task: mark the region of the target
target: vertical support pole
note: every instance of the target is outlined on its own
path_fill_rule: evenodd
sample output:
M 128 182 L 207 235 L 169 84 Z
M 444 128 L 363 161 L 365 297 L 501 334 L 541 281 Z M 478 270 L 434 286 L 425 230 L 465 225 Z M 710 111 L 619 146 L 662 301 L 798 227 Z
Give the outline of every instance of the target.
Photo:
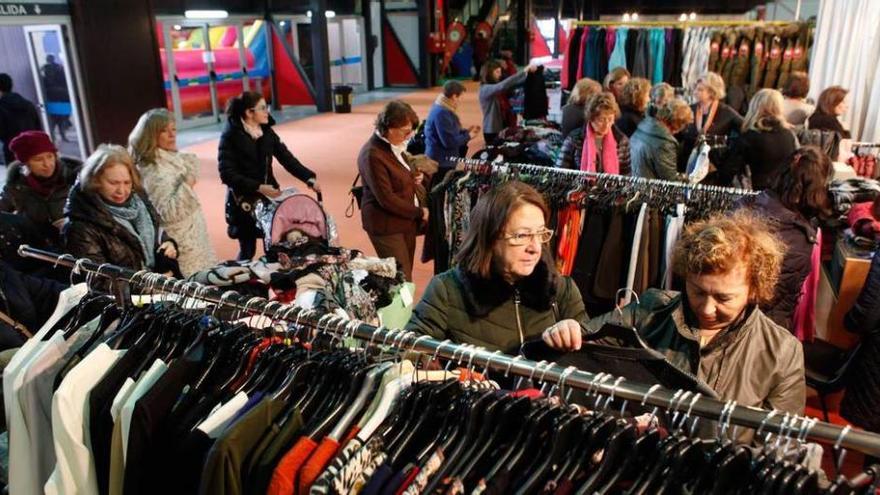
M 313 53 L 314 73 L 314 83 L 316 95 L 316 104 L 318 112 L 328 112 L 332 110 L 332 94 L 327 20 L 326 16 L 327 0 L 311 0 L 309 4 L 312 12 L 311 23 L 311 37 Z

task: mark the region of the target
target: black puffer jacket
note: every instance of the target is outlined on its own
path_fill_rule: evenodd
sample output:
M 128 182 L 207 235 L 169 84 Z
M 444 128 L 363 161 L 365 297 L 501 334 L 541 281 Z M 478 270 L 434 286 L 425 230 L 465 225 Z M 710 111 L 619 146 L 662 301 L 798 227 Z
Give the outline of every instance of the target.
M 855 425 L 872 432 L 880 432 L 880 357 L 880 251 L 876 251 L 874 255 L 866 282 L 853 308 L 845 315 L 844 324 L 847 330 L 861 336 L 861 347 L 849 371 L 847 387 L 841 405 L 841 415 Z
M 80 161 L 72 158 L 58 157 L 56 168 L 57 187 L 47 196 L 40 194 L 28 184 L 25 172 L 25 165 L 17 161 L 12 163 L 8 169 L 6 183 L 0 195 L 0 211 L 7 212 L 14 212 L 24 217 L 39 230 L 42 235 L 46 236 L 47 245 L 58 245 L 60 238 L 59 230 L 53 226 L 53 222 L 64 218 L 64 209 L 70 189 L 76 181 L 77 175 L 82 165 Z
M 817 231 L 800 213 L 788 209 L 773 192 L 766 191 L 758 195 L 744 198 L 738 206 L 751 208 L 757 213 L 769 220 L 773 231 L 786 246 L 786 251 L 783 261 L 773 303 L 761 307 L 762 312 L 777 324 L 794 333 L 792 319 L 800 297 L 804 281 L 811 271 L 811 260 L 812 252 L 817 240 Z
M 303 165 L 289 150 L 272 128 L 274 121 L 270 118 L 270 124 L 261 126 L 264 135 L 255 141 L 245 130 L 241 122 L 230 118 L 220 138 L 218 157 L 220 178 L 229 189 L 226 202 L 226 219 L 229 226 L 229 235 L 234 238 L 251 238 L 258 237 L 262 234 L 255 224 L 252 216 L 237 205 L 236 199 L 251 204 L 261 196 L 257 192 L 260 185 L 265 184 L 279 186 L 272 169 L 272 157 L 276 158 L 285 169 L 297 178 L 305 182 L 315 178 L 315 173 Z
M 778 121 L 774 121 L 770 130 L 763 131 L 749 130 L 740 135 L 724 152 L 719 153 L 717 149 L 710 152 L 710 160 L 718 166 L 718 175 L 721 185 L 731 186 L 735 176 L 744 173 L 746 165 L 750 168 L 753 190 L 764 190 L 774 186 L 779 175 L 786 165 L 789 157 L 797 150 L 798 144 L 795 134 L 792 130 L 785 127 Z
M 16 159 L 8 144 L 20 133 L 29 130 L 42 130 L 42 123 L 36 106 L 31 102 L 17 93 L 11 92 L 0 96 L 0 139 L 3 143 L 3 149 L 6 164 L 10 164 Z
M 144 267 L 144 257 L 139 240 L 117 221 L 112 216 L 97 193 L 84 192 L 78 182 L 71 190 L 65 210 L 65 214 L 69 220 L 63 231 L 67 252 L 79 258 L 86 258 L 97 263 L 108 263 L 136 270 L 146 268 L 153 269 L 157 267 Z M 154 250 L 165 241 L 172 241 L 160 227 L 160 217 L 144 193 L 134 192 L 143 201 L 152 217 L 157 239 Z

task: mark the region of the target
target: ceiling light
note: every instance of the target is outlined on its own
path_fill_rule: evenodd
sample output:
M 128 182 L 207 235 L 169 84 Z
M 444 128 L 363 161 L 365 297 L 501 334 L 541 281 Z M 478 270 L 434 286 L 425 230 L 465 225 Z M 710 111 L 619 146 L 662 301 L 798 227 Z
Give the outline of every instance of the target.
M 312 16 L 312 11 L 310 10 L 308 10 L 306 14 L 308 18 L 311 18 Z
M 625 22 L 630 21 L 631 17 L 629 13 L 624 13 L 623 16 L 623 21 Z
M 280 21 L 280 26 L 285 26 L 286 22 L 284 21 Z
M 697 16 L 698 15 L 694 12 L 691 12 L 689 16 L 690 20 L 696 20 Z
M 175 24 L 173 27 L 173 29 L 177 31 L 181 31 L 182 30 L 182 26 L 178 24 Z
M 631 17 L 631 18 L 633 21 L 637 21 L 639 17 L 638 13 L 633 13 Z
M 228 17 L 228 12 L 224 10 L 186 10 L 185 13 L 185 17 L 189 19 L 223 19 Z
M 326 18 L 334 18 L 336 15 L 335 11 L 331 10 L 327 10 L 325 13 Z

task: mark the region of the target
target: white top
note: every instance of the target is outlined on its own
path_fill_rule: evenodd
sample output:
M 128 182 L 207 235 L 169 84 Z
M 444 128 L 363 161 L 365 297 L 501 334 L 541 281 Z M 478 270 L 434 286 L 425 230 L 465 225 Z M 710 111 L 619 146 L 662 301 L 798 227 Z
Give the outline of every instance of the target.
M 240 392 L 231 399 L 222 405 L 199 425 L 197 428 L 205 433 L 211 438 L 215 439 L 219 437 L 225 429 L 232 421 L 240 410 L 245 406 L 248 401 L 248 395 L 244 392 Z
M 407 171 L 412 172 L 412 169 L 403 156 L 403 154 L 407 149 L 405 144 L 403 144 L 396 146 L 392 144 L 383 136 L 376 130 L 376 135 L 383 141 L 389 144 L 392 152 L 399 162 Z M 415 205 L 419 207 L 418 196 L 415 199 Z
M 55 310 L 40 330 L 15 353 L 3 372 L 3 392 L 7 426 L 9 430 L 9 451 L 16 453 L 9 458 L 9 493 L 16 495 L 36 495 L 42 493 L 42 487 L 35 484 L 28 465 L 32 456 L 30 443 L 22 410 L 18 401 L 18 393 L 23 383 L 25 372 L 36 353 L 47 343 L 42 341 L 63 316 L 75 308 L 88 291 L 86 284 L 78 284 L 61 292 Z
M 98 493 L 97 478 L 93 456 L 89 446 L 90 441 L 89 436 L 88 396 L 94 386 L 103 378 L 106 373 L 125 352 L 124 350 L 115 350 L 103 343 L 99 345 L 68 373 L 55 393 L 52 404 L 52 422 L 57 463 L 55 469 L 45 485 L 45 494 L 50 495 L 92 495 Z

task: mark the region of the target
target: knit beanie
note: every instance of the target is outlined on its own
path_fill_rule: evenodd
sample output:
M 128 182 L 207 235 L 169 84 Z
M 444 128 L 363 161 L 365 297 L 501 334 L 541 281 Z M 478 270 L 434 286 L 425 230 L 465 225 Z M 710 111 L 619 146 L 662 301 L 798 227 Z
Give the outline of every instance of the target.
M 47 134 L 41 131 L 26 131 L 19 134 L 9 143 L 9 147 L 18 161 L 25 163 L 32 157 L 41 153 L 48 152 L 57 153 L 57 149 Z

